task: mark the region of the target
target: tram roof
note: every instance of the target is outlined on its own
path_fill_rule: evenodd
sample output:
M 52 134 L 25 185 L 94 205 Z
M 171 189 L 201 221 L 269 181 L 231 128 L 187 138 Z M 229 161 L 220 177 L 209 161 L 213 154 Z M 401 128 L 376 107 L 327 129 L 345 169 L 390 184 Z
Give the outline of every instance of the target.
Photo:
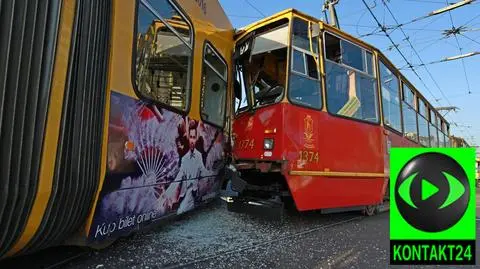
M 189 15 L 192 20 L 205 21 L 209 23 L 219 29 L 232 30 L 233 28 L 232 24 L 218 0 L 199 1 L 185 0 L 176 0 L 180 5 Z

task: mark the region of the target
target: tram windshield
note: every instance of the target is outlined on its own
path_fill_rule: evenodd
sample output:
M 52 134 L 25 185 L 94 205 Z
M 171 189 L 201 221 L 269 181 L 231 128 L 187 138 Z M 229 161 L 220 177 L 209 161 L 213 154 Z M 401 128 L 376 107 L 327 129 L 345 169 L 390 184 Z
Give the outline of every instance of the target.
M 248 98 L 252 101 L 251 105 L 253 108 L 278 103 L 282 98 L 285 90 L 288 41 L 288 20 L 286 21 L 281 21 L 281 24 L 277 23 L 255 34 L 251 37 L 247 38 L 237 46 L 236 53 L 236 78 L 237 78 L 235 90 L 237 112 L 247 107 L 249 103 Z

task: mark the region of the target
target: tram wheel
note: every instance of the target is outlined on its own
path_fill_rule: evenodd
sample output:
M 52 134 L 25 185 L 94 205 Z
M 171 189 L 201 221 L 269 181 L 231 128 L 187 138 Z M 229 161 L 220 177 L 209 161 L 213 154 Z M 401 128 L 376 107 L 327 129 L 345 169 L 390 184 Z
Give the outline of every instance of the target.
M 377 205 L 369 205 L 365 207 L 363 211 L 363 214 L 367 216 L 372 216 L 376 214 L 377 212 Z

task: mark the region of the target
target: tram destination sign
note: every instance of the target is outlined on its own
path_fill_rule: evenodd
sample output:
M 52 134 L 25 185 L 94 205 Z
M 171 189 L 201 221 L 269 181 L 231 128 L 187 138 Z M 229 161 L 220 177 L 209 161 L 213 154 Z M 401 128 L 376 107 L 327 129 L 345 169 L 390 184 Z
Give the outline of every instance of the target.
M 476 206 L 475 199 L 475 149 L 459 148 L 392 148 L 390 158 L 390 265 L 417 265 L 421 264 L 442 265 L 475 265 L 476 220 L 475 215 Z

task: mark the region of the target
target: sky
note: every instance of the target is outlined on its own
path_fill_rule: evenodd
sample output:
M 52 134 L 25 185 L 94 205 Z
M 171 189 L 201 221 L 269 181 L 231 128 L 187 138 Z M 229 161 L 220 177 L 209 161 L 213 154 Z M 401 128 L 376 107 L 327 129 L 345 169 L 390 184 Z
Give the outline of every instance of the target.
M 471 145 L 480 145 L 480 55 L 478 55 L 460 60 L 428 64 L 449 57 L 456 56 L 472 52 L 480 52 L 480 0 L 474 1 L 470 4 L 439 15 L 433 16 L 410 23 L 413 20 L 424 16 L 433 11 L 447 6 L 447 2 L 454 3 L 461 0 L 364 0 L 370 9 L 382 25 L 391 26 L 406 23 L 402 28 L 403 32 L 399 29 L 387 31 L 406 59 L 413 65 L 418 65 L 422 62 L 428 65 L 413 68 L 422 79 L 423 83 L 409 68 L 401 69 L 402 72 L 428 100 L 435 107 L 454 106 L 460 108 L 455 112 L 443 112 L 451 125 L 451 134 L 465 138 Z M 360 38 L 366 42 L 378 48 L 399 68 L 406 66 L 405 60 L 395 49 L 390 41 L 383 32 L 379 32 L 376 22 L 362 0 L 340 0 L 336 7 L 341 30 L 357 37 L 377 31 L 377 33 Z M 305 13 L 324 20 L 324 16 L 322 10 L 323 0 L 219 0 L 235 28 L 239 28 L 288 8 L 294 8 Z M 463 25 L 465 30 L 459 35 L 447 37 L 443 34 L 445 30 L 452 29 L 452 21 L 456 29 Z M 407 37 L 414 49 L 408 44 Z

